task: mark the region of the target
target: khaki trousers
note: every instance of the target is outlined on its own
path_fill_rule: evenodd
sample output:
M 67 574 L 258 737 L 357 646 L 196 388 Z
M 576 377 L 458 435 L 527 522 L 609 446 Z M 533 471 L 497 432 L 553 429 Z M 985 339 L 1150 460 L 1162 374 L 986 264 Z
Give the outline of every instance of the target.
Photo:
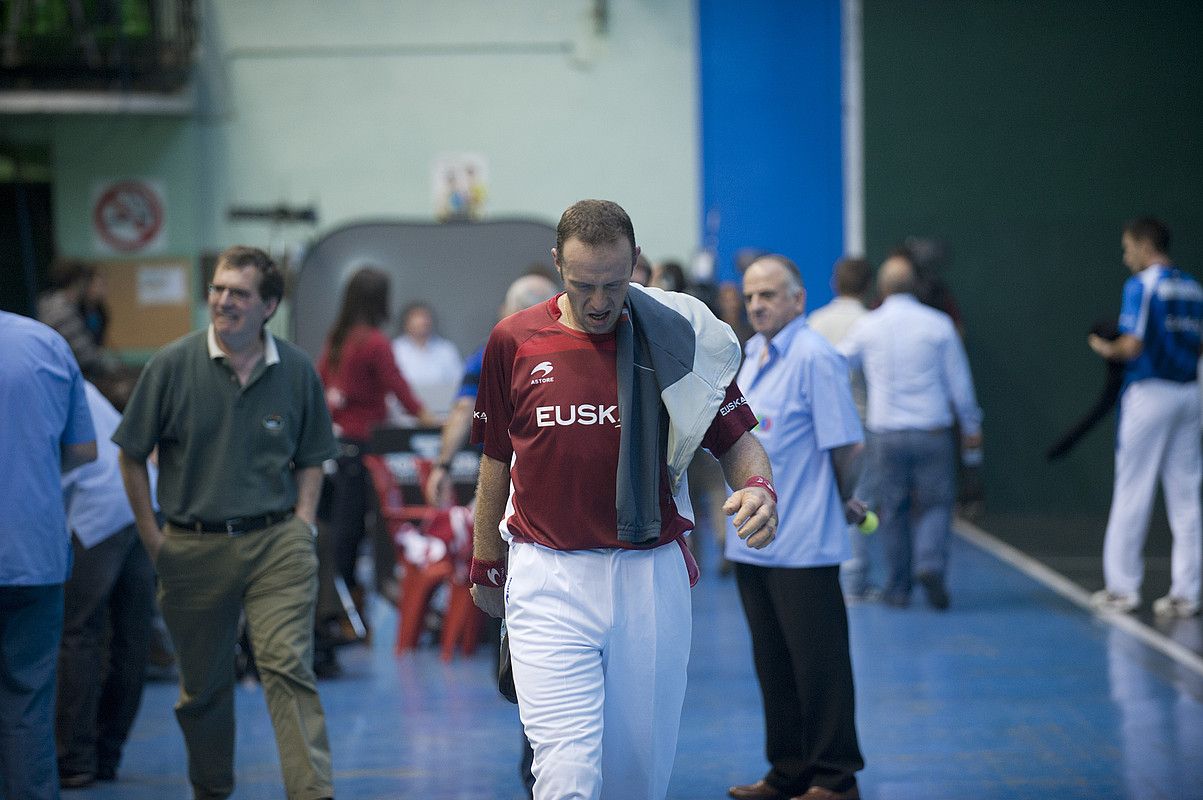
M 313 629 L 317 560 L 311 527 L 294 517 L 274 526 L 238 536 L 192 532 L 166 525 L 164 542 L 155 564 L 160 577 L 159 602 L 177 653 L 180 676 L 180 696 L 175 710 L 188 750 L 189 776 L 197 800 L 226 798 L 233 792 L 235 652 L 240 612 L 244 611 L 250 638 L 275 734 L 288 799 L 307 800 L 332 796 L 331 761 L 324 716 L 312 668 Z

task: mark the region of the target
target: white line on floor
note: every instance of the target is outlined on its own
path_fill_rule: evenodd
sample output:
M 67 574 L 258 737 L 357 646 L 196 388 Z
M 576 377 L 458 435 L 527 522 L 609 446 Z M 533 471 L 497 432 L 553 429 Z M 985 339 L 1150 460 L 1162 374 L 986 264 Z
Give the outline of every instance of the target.
M 1115 612 L 1098 612 L 1090 605 L 1090 593 L 1042 563 L 969 522 L 959 518 L 954 523 L 954 530 L 963 538 L 1038 581 L 1072 602 L 1095 614 L 1100 620 L 1110 624 L 1203 676 L 1203 657 L 1145 624 L 1131 615 Z

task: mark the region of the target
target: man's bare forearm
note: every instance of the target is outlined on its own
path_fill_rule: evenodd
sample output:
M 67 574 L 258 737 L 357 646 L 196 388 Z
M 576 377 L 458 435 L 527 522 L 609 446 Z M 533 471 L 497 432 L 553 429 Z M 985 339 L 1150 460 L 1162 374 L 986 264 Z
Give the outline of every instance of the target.
M 442 429 L 439 459 L 439 463 L 449 463 L 468 440 L 471 428 L 474 405 L 474 400 L 467 398 L 460 398 L 450 411 Z
M 767 454 L 753 434 L 745 432 L 735 444 L 719 459 L 728 485 L 737 490 L 745 485 L 748 479 L 758 475 L 772 482 L 772 470 Z
M 65 473 L 85 464 L 96 460 L 98 455 L 97 445 L 96 441 L 90 441 L 65 445 L 61 446 L 61 472 Z
M 132 458 L 122 450 L 119 455 L 119 466 L 128 501 L 135 518 L 135 525 L 144 547 L 153 561 L 156 557 L 162 541 L 163 535 L 154 511 L 150 487 L 149 472 L 145 461 Z
M 316 510 L 319 499 L 323 477 L 321 465 L 296 470 L 295 477 L 298 490 L 298 497 L 294 510 L 294 514 L 303 521 L 312 525 L 316 518 Z
M 474 536 L 473 557 L 482 561 L 500 561 L 506 558 L 506 546 L 499 529 L 508 499 L 510 483 L 509 465 L 482 454 L 477 490 L 474 517 Z
M 474 403 L 472 398 L 462 397 L 455 403 L 442 427 L 439 456 L 431 468 L 424 491 L 427 502 L 433 506 L 440 506 L 449 495 L 451 487 L 449 466 L 455 455 L 468 440 L 471 428 Z
M 768 457 L 759 441 L 749 432 L 745 432 L 730 449 L 719 458 L 727 484 L 735 489 L 722 506 L 724 513 L 732 516 L 737 535 L 750 547 L 757 549 L 763 548 L 773 541 L 777 525 L 776 499 L 769 490 L 760 485 L 746 486 L 750 478 L 758 476 L 772 484 L 772 471 Z
M 863 443 L 858 442 L 835 448 L 830 451 L 837 486 L 841 500 L 846 501 L 852 497 L 861 473 L 864 451 Z

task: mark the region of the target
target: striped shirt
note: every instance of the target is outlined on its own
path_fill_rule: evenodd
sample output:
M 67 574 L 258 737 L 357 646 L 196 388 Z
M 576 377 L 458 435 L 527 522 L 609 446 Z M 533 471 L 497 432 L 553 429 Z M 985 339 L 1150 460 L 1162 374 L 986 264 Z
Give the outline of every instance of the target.
M 1141 339 L 1143 346 L 1141 354 L 1126 364 L 1125 384 L 1152 378 L 1184 383 L 1196 380 L 1203 319 L 1203 287 L 1190 276 L 1171 266 L 1155 264 L 1128 279 L 1125 284 L 1119 326 L 1120 332 Z

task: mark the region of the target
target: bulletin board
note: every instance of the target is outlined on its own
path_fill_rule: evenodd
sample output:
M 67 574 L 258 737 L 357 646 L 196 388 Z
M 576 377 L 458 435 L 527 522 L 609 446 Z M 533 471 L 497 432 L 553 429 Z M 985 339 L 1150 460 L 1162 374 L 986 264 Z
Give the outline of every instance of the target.
M 105 277 L 107 288 L 107 301 L 110 315 L 106 337 L 106 347 L 116 350 L 129 349 L 157 349 L 192 330 L 193 265 L 186 259 L 135 260 L 95 261 L 96 270 Z

